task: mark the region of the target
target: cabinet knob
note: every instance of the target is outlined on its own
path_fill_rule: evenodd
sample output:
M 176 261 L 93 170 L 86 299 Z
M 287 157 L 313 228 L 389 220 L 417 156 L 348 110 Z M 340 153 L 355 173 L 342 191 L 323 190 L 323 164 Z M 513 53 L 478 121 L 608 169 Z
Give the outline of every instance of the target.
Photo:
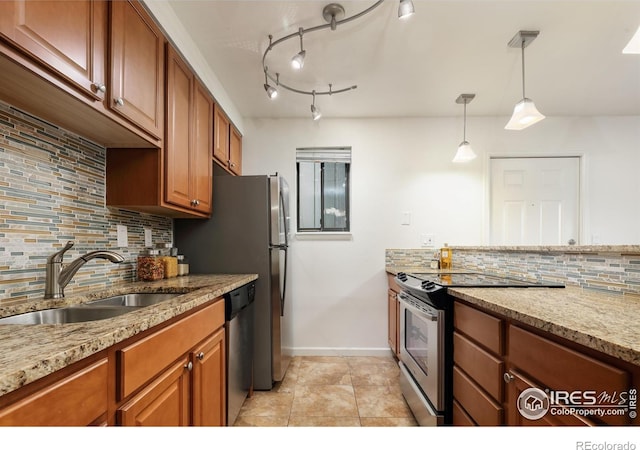
M 99 92 L 103 93 L 106 92 L 106 85 L 102 83 L 96 82 L 97 83 L 93 83 L 93 86 L 96 91 Z
M 204 356 L 204 352 L 199 352 L 201 353 L 198 353 L 196 357 L 197 357 L 198 360 L 203 360 L 205 355 Z
M 183 367 L 189 371 L 191 371 L 193 368 L 193 364 L 190 360 L 187 364 Z
M 114 99 L 115 103 L 120 106 L 123 106 L 124 105 L 124 101 L 121 97 L 117 97 L 119 98 Z
M 511 374 L 509 372 L 505 372 L 503 376 L 505 383 L 509 383 L 515 379 L 515 377 Z
M 200 203 L 199 200 L 195 199 L 191 201 L 191 205 L 195 207 L 199 206 Z

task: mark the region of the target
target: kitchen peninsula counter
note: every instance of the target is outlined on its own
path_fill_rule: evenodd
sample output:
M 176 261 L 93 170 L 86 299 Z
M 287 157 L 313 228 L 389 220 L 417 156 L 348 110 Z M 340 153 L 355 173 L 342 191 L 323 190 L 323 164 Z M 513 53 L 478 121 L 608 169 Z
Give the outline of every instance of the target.
M 640 337 L 637 332 L 640 321 L 640 297 L 635 295 L 624 295 L 580 288 L 575 286 L 560 288 L 449 288 L 450 294 L 473 305 L 533 327 L 630 363 L 640 366 Z M 386 272 L 393 274 L 411 268 L 405 267 L 386 266 Z M 406 272 L 418 272 L 414 269 Z
M 258 278 L 255 274 L 219 274 L 215 275 L 192 275 L 151 282 L 132 282 L 109 288 L 92 291 L 88 290 L 81 294 L 54 300 L 37 300 L 17 302 L 0 307 L 0 318 L 24 312 L 68 306 L 126 293 L 160 292 L 181 294 L 176 297 L 152 306 L 142 308 L 114 318 L 87 322 L 50 325 L 0 325 L 0 396 L 8 393 L 59 370 L 135 335 L 193 309 Z

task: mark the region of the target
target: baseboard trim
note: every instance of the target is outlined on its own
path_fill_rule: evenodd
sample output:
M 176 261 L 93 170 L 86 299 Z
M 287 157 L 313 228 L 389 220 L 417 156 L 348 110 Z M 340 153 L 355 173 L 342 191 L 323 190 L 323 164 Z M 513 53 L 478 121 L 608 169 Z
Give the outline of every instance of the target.
M 371 356 L 382 357 L 393 356 L 393 352 L 388 348 L 336 348 L 314 347 L 297 347 L 295 348 L 283 348 L 283 353 L 292 356 Z

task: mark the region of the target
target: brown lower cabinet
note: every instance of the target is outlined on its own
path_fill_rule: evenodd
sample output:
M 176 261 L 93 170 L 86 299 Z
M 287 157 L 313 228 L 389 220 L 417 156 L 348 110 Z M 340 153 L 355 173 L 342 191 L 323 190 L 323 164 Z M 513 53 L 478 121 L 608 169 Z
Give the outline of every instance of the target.
M 226 419 L 226 379 L 224 317 L 224 300 L 219 298 L 203 307 L 186 313 L 119 343 L 100 353 L 50 375 L 0 398 L 0 426 L 72 426 L 95 425 L 150 426 L 224 426 Z
M 631 420 L 628 415 L 580 415 L 580 408 L 575 408 L 575 404 L 582 402 L 587 409 L 593 397 L 581 397 L 583 392 L 590 391 L 598 395 L 604 393 L 620 400 L 620 395 L 625 395 L 640 379 L 640 368 L 609 356 L 535 329 L 461 301 L 456 301 L 454 305 L 454 364 L 453 387 L 454 403 L 453 424 L 461 426 L 482 425 L 583 425 L 637 425 L 637 419 Z M 549 405 L 549 412 L 534 421 L 521 414 L 517 406 L 520 394 L 530 388 L 536 388 L 548 393 L 574 392 L 574 407 L 558 402 Z M 598 397 L 601 404 L 607 402 Z

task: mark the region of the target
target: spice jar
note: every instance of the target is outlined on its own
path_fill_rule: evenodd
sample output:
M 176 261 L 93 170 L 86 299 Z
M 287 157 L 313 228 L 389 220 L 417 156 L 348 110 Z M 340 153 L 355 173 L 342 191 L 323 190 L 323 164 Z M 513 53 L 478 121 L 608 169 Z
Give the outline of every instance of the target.
M 177 255 L 178 265 L 178 276 L 184 276 L 189 274 L 189 266 L 188 262 L 184 257 L 184 255 Z
M 156 281 L 164 278 L 164 264 L 158 255 L 159 251 L 148 249 L 141 252 L 137 259 L 137 275 L 139 280 L 144 281 Z

